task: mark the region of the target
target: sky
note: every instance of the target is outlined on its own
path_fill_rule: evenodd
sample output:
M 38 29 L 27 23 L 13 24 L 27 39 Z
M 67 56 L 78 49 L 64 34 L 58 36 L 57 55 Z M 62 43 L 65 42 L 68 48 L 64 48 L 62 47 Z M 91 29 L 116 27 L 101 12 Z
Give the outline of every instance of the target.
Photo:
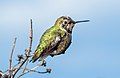
M 0 50 L 0 70 L 6 70 L 8 66 L 8 59 L 12 48 L 12 44 L 15 37 L 17 37 L 17 42 L 15 51 L 14 56 L 14 60 L 15 62 L 17 58 L 16 55 L 19 54 L 24 54 L 24 50 L 28 47 L 28 35 L 30 24 L 30 19 L 33 19 L 33 29 L 34 33 L 32 51 L 34 52 L 35 49 L 38 43 L 41 36 L 44 32 L 44 31 L 52 26 L 57 18 L 64 15 L 69 16 L 75 20 L 80 20 L 89 19 L 90 21 L 89 23 L 85 23 L 77 24 L 74 28 L 72 35 L 72 43 L 70 47 L 69 47 L 64 55 L 57 56 L 53 58 L 49 57 L 46 59 L 48 68 L 52 68 L 52 73 L 50 74 L 37 74 L 35 73 L 26 75 L 22 78 L 40 78 L 38 77 L 45 78 L 71 78 L 75 77 L 82 78 L 120 78 L 120 24 L 120 4 L 119 6 L 120 1 L 118 0 L 51 0 L 18 0 L 0 0 Z

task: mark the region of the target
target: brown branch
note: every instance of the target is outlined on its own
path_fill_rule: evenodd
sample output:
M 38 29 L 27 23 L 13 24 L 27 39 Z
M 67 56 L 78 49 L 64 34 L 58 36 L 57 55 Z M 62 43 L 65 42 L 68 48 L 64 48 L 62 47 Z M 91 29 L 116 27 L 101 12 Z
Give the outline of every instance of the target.
M 26 56 L 23 61 L 19 63 L 17 68 L 14 72 L 13 74 L 13 78 L 14 78 L 17 73 L 21 68 L 24 64 L 24 62 L 25 64 L 28 59 L 29 59 L 32 46 L 33 36 L 33 32 L 32 23 L 32 19 L 29 21 L 31 22 L 30 29 L 30 33 L 29 37 L 30 41 L 29 43 L 29 47 L 26 51 L 26 53 L 25 51 Z
M 30 31 L 30 37 L 29 35 L 30 41 L 28 54 L 30 55 L 31 50 L 32 46 L 33 36 L 33 32 L 32 23 L 32 19 L 29 21 L 31 22 Z
M 27 69 L 28 71 L 23 73 L 18 77 L 16 78 L 19 78 L 26 74 L 30 73 L 31 72 L 37 73 L 40 74 L 44 74 L 49 72 L 46 71 L 42 72 L 34 70 L 31 70 Z
M 31 24 L 30 29 L 30 36 L 29 34 L 30 41 L 29 48 L 28 51 L 29 49 L 28 54 L 26 50 L 26 56 L 30 56 L 30 54 L 32 46 L 33 36 L 33 32 L 32 23 L 32 19 L 30 19 Z M 29 61 L 29 59 L 27 59 L 25 67 L 23 70 L 23 74 L 24 73 Z
M 24 73 L 26 69 L 29 62 L 29 58 L 26 62 L 25 66 L 22 73 Z
M 12 76 L 12 60 L 13 54 L 15 49 L 16 43 L 17 38 L 15 38 L 13 44 L 12 50 L 10 55 L 9 64 L 9 74 L 11 78 Z
M 36 70 L 37 68 L 42 66 L 42 64 L 38 64 L 38 65 L 30 69 L 26 68 L 25 70 L 28 70 L 18 76 L 17 78 L 19 78 L 26 74 L 31 73 L 29 72 L 33 72 L 41 74 L 50 73 L 51 71 L 51 69 L 46 69 L 46 71 L 42 72 Z
M 7 71 L 5 71 L 2 75 L 0 72 L 0 75 L 3 77 L 0 77 L 1 78 L 15 78 L 16 74 L 21 70 L 23 71 L 18 75 L 17 74 L 18 77 L 16 78 L 19 78 L 26 74 L 30 72 L 33 72 L 41 74 L 50 73 L 51 71 L 51 69 L 46 69 L 46 71 L 42 72 L 35 70 L 39 67 L 47 65 L 46 64 L 45 60 L 44 62 L 40 62 L 42 63 L 35 66 L 32 68 L 28 68 L 29 61 L 31 56 L 32 56 L 31 53 L 32 46 L 33 36 L 32 19 L 30 19 L 30 25 L 29 40 L 29 45 L 27 49 L 25 49 L 25 51 L 24 55 L 20 55 L 16 56 L 18 57 L 18 61 L 17 59 L 18 63 L 13 66 L 12 65 L 12 60 L 14 52 L 15 46 L 16 46 L 16 42 L 17 38 L 15 38 L 13 45 L 11 55 L 10 53 L 9 65 L 9 69 L 8 67 Z

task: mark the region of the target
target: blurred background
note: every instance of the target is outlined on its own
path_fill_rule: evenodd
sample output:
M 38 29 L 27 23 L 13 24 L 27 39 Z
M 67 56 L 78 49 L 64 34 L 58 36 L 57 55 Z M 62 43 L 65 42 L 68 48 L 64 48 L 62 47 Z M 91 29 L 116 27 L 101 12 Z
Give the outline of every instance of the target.
M 75 20 L 79 20 L 90 19 L 90 23 L 85 23 L 77 24 L 73 31 L 73 37 L 72 44 L 69 48 L 64 55 L 53 57 L 55 58 L 48 57 L 47 60 L 47 67 L 53 68 L 52 69 L 52 73 L 50 74 L 42 74 L 42 75 L 34 73 L 32 75 L 31 73 L 24 76 L 23 78 L 39 78 L 37 77 L 46 78 L 71 78 L 75 77 L 82 78 L 120 78 L 120 1 L 118 0 L 0 0 L 0 69 L 5 70 L 8 66 L 8 61 L 9 55 L 11 51 L 14 38 L 16 37 L 18 38 L 14 55 L 14 62 L 17 58 L 16 55 L 19 54 L 23 54 L 25 49 L 28 47 L 28 35 L 30 24 L 30 20 L 32 17 L 33 21 L 33 25 L 34 35 L 32 51 L 34 52 L 35 48 L 36 48 L 40 38 L 44 31 L 53 25 L 56 19 L 61 16 L 66 15 L 64 16 L 69 16 Z

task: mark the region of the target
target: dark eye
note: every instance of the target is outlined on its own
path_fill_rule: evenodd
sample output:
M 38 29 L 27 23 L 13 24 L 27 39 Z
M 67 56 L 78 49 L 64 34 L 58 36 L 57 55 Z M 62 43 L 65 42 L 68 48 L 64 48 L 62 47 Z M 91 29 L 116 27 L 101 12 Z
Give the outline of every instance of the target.
M 64 24 L 67 24 L 67 21 L 64 21 Z

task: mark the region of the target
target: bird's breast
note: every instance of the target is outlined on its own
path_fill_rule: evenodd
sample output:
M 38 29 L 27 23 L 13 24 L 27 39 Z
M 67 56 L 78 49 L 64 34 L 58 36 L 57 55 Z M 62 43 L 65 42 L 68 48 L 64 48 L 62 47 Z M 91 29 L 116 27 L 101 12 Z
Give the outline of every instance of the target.
M 57 47 L 56 52 L 57 52 L 56 55 L 63 54 L 69 46 L 70 46 L 72 37 L 71 34 L 67 33 L 66 34 L 62 39 Z

